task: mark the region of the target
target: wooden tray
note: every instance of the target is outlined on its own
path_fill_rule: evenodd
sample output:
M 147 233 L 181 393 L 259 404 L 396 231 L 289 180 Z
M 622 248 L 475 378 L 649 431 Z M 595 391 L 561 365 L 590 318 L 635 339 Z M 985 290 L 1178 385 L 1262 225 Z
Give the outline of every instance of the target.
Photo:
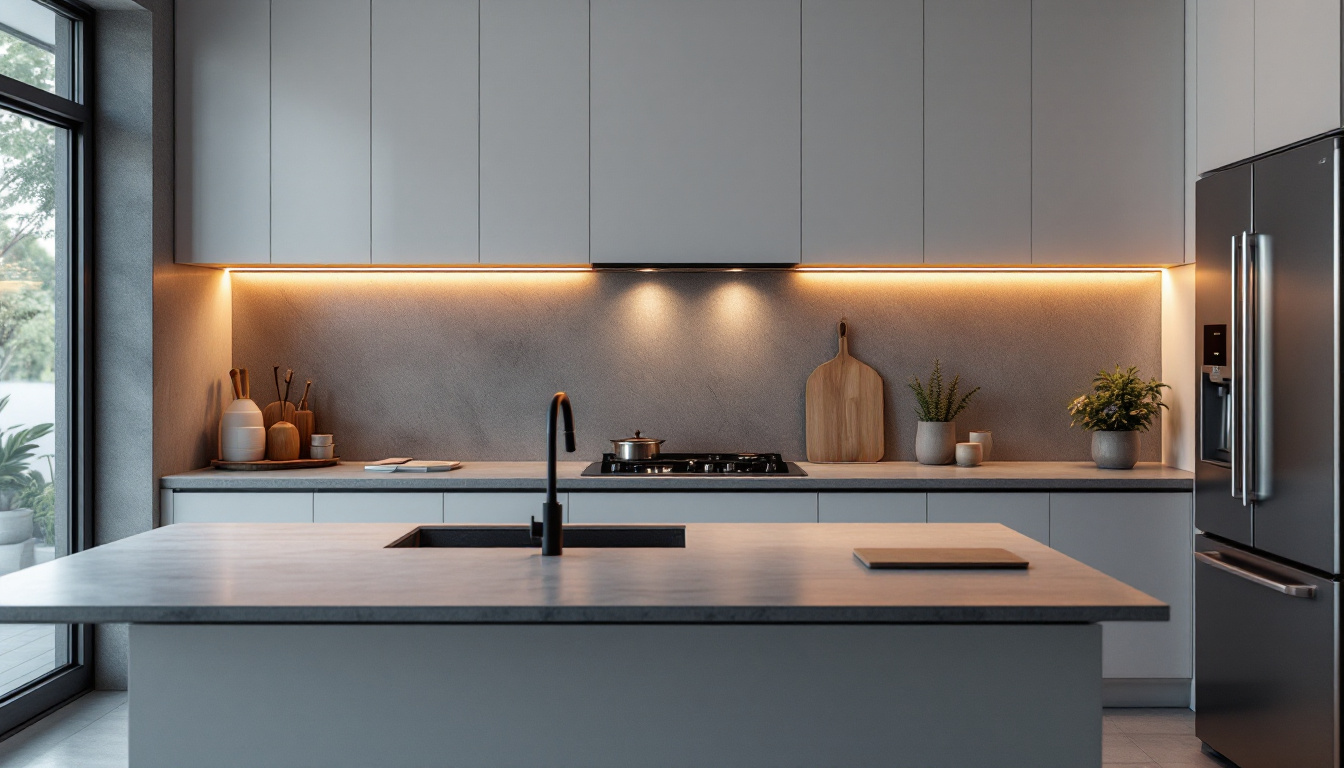
M 853 555 L 870 569 L 1023 569 L 1028 567 L 1029 561 L 1002 548 L 856 548 Z
M 285 461 L 272 461 L 266 460 L 247 462 L 212 460 L 211 465 L 215 469 L 238 471 L 259 471 L 316 468 L 334 466 L 338 464 L 339 458 L 329 459 L 304 459 Z

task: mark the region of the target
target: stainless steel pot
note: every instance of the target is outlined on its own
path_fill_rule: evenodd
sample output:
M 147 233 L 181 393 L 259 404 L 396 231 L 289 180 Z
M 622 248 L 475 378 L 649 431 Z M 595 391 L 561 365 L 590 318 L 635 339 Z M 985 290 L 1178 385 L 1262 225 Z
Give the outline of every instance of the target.
M 641 432 L 637 430 L 634 437 L 611 441 L 615 455 L 619 460 L 628 461 L 647 460 L 656 458 L 660 452 L 660 447 L 664 440 L 642 437 Z

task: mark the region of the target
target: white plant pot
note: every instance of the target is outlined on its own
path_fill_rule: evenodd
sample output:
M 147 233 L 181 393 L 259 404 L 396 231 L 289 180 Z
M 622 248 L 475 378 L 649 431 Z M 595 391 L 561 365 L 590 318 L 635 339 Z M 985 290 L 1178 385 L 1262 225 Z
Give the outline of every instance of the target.
M 1132 469 L 1138 460 L 1140 443 L 1139 432 L 1134 430 L 1122 431 L 1100 431 L 1092 432 L 1091 452 L 1093 460 L 1100 469 Z
M 34 565 L 35 540 L 31 538 L 22 542 L 7 544 L 0 544 L 0 575 L 14 572 Z
M 56 558 L 54 545 L 52 546 L 37 546 L 34 550 L 34 564 L 40 564 L 51 561 Z
M 33 510 L 25 508 L 0 511 L 0 545 L 23 543 L 33 537 Z
M 917 426 L 916 443 L 916 458 L 919 463 L 929 465 L 945 465 L 954 462 L 956 443 L 956 431 L 955 422 L 932 422 L 920 421 Z

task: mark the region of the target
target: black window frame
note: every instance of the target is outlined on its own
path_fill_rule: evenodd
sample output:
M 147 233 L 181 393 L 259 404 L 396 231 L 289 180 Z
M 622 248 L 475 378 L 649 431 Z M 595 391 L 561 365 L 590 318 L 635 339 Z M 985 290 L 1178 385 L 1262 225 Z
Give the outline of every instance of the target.
M 93 163 L 92 78 L 91 71 L 94 12 L 85 5 L 67 0 L 33 0 L 72 21 L 71 100 L 0 74 L 0 107 L 68 131 L 68 195 L 64 203 L 68 218 L 67 302 L 56 310 L 67 312 L 67 352 L 68 390 L 56 394 L 68 399 L 68 416 L 64 438 L 69 451 L 66 477 L 69 521 L 69 549 L 71 554 L 93 547 L 92 493 L 93 487 L 93 368 L 92 343 Z M 70 627 L 70 663 L 0 697 L 0 739 L 93 688 L 93 625 L 83 624 Z

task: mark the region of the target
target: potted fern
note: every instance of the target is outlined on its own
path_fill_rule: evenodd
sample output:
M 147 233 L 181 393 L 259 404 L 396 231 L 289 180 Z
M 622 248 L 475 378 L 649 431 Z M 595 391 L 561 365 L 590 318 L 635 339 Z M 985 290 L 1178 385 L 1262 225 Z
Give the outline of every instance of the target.
M 50 433 L 54 427 L 50 422 L 29 427 L 14 427 L 0 431 L 0 545 L 23 543 L 34 537 L 34 509 L 22 505 L 24 490 L 30 485 L 31 479 L 28 473 L 28 467 L 38 448 L 36 441 Z M 8 405 L 10 397 L 0 398 L 0 412 Z
M 920 464 L 939 465 L 952 463 L 955 455 L 956 439 L 955 417 L 967 406 L 971 398 L 981 387 L 976 387 L 958 398 L 960 375 L 954 375 L 949 384 L 945 387 L 940 362 L 936 359 L 927 387 L 916 377 L 911 377 L 908 385 L 915 395 L 917 403 L 916 413 L 919 420 L 916 435 L 916 458 Z
M 1113 372 L 1100 371 L 1092 383 L 1092 391 L 1076 398 L 1068 406 L 1072 425 L 1092 432 L 1091 453 L 1096 466 L 1105 469 L 1130 469 L 1137 463 L 1140 443 L 1139 433 L 1148 430 L 1152 421 L 1166 405 L 1162 400 L 1162 389 L 1169 387 L 1154 378 L 1145 382 L 1139 376 L 1138 367 L 1131 366 L 1122 371 L 1118 365 Z

